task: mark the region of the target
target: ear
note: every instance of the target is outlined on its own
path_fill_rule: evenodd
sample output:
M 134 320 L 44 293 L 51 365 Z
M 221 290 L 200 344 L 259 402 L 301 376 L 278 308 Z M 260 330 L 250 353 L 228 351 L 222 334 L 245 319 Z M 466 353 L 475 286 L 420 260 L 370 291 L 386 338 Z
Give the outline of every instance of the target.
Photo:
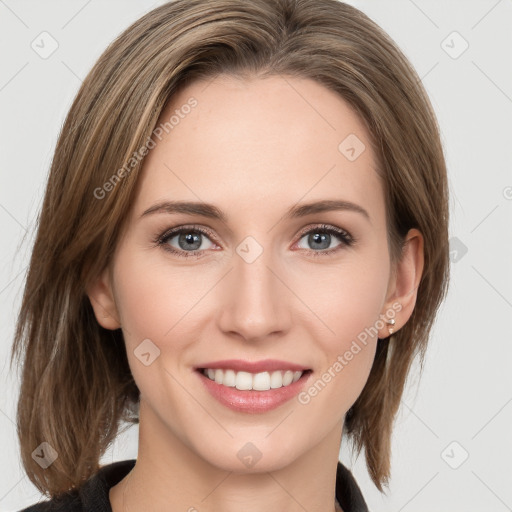
M 111 282 L 110 268 L 108 266 L 101 274 L 86 287 L 86 291 L 94 311 L 96 319 L 101 326 L 107 329 L 114 330 L 121 327 L 112 289 Z
M 406 236 L 399 261 L 396 262 L 395 267 L 390 279 L 386 301 L 381 316 L 385 321 L 391 317 L 389 312 L 394 311 L 395 324 L 392 327 L 394 333 L 404 326 L 411 316 L 415 306 L 417 297 L 417 292 L 423 271 L 424 263 L 424 240 L 422 234 L 416 229 L 410 229 Z M 383 328 L 379 330 L 379 338 L 383 339 L 390 336 L 389 327 L 386 323 Z

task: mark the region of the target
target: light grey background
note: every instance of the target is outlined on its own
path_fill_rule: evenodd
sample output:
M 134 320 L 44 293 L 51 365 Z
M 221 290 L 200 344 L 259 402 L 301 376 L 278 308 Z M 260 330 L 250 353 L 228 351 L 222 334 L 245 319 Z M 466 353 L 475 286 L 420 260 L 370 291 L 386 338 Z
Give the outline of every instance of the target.
M 413 63 L 428 92 L 439 119 L 448 164 L 450 185 L 452 278 L 450 291 L 434 330 L 422 380 L 412 375 L 397 419 L 393 442 L 392 478 L 388 497 L 381 496 L 368 477 L 363 456 L 353 463 L 343 442 L 340 459 L 351 467 L 372 512 L 404 511 L 471 512 L 512 510 L 512 370 L 511 317 L 512 309 L 512 143 L 511 134 L 512 94 L 512 4 L 511 0 L 436 1 L 418 0 L 372 1 L 354 0 L 349 2 L 364 11 L 389 33 Z M 0 0 L 0 230 L 0 322 L 2 369 L 0 404 L 0 443 L 5 462 L 0 466 L 0 510 L 15 511 L 41 498 L 21 469 L 14 419 L 18 385 L 15 375 L 8 374 L 8 358 L 33 236 L 33 230 L 58 132 L 82 79 L 110 41 L 140 15 L 164 2 L 83 0 L 35 1 Z M 101 462 L 136 458 L 138 427 L 133 427 L 117 441 Z M 50 50 L 52 41 L 41 33 L 46 30 L 59 45 L 53 54 L 44 59 L 31 47 L 32 42 Z

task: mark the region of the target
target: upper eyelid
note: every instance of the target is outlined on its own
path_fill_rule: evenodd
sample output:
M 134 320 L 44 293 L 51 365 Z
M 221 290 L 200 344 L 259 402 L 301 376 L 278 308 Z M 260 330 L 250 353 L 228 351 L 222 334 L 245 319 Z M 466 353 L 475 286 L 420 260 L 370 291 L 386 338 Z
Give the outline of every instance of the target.
M 302 236 L 307 233 L 316 229 L 319 231 L 328 231 L 328 230 L 336 232 L 340 231 L 348 236 L 352 239 L 352 235 L 346 229 L 332 225 L 324 223 L 318 223 L 320 224 L 315 224 L 307 226 L 299 231 L 298 236 Z
M 208 235 L 215 239 L 215 235 L 213 234 L 213 230 L 204 226 L 192 225 L 181 225 L 169 229 L 164 231 L 159 238 L 162 240 L 167 238 L 171 238 L 178 234 L 185 231 L 197 231 L 203 234 Z

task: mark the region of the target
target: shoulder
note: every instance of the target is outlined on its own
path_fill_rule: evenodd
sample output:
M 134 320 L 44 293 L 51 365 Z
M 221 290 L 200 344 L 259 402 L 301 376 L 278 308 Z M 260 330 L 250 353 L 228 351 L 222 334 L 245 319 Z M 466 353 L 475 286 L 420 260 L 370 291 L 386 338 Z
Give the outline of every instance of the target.
M 21 510 L 20 512 L 82 512 L 83 510 L 82 504 L 78 492 L 74 492 L 58 498 L 54 498 L 48 501 L 39 502 Z
M 86 512 L 90 511 L 101 512 L 111 512 L 109 497 L 110 488 L 117 484 L 133 467 L 136 461 L 134 458 L 128 460 L 120 461 L 104 466 L 78 489 L 52 499 L 34 504 L 20 511 L 21 512 Z
M 336 477 L 336 498 L 340 504 L 344 512 L 368 512 L 369 510 L 361 491 L 355 479 L 350 470 L 343 465 L 340 461 L 338 461 Z

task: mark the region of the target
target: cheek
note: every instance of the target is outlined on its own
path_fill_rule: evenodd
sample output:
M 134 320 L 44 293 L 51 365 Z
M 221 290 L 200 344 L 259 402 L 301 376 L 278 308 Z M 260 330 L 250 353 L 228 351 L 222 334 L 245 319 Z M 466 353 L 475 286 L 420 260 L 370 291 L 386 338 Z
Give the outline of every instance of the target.
M 117 291 L 119 297 L 118 304 L 121 311 L 123 328 L 128 335 L 131 344 L 135 344 L 145 338 L 158 339 L 162 337 L 165 332 L 171 328 L 173 320 L 172 315 L 173 309 L 170 305 L 161 283 L 156 280 L 154 276 L 143 268 L 136 269 L 132 267 L 133 271 L 125 272 L 121 268 L 119 273 Z
M 114 279 L 116 283 L 116 302 L 120 311 L 123 327 L 127 332 L 133 344 L 145 338 L 160 340 L 160 343 L 173 338 L 187 323 L 187 313 L 198 305 L 209 286 L 208 276 L 199 272 L 187 271 L 185 267 L 173 266 L 162 258 L 155 258 L 143 252 L 136 254 L 135 250 L 127 250 L 117 259 Z
M 205 278 L 179 269 L 173 269 L 169 264 L 152 262 L 147 254 L 134 255 L 134 251 L 127 251 L 120 255 L 115 267 L 116 301 L 120 313 L 130 370 L 141 393 L 149 403 L 153 403 L 153 410 L 159 410 L 159 404 L 183 402 L 183 390 L 172 377 L 178 373 L 178 367 L 188 364 L 183 356 L 192 340 L 199 339 L 196 322 L 189 321 L 199 312 L 201 298 L 205 293 Z
M 366 382 L 373 363 L 378 337 L 377 332 L 381 326 L 380 316 L 386 295 L 389 270 L 385 259 L 371 261 L 362 259 L 355 263 L 340 266 L 336 272 L 332 267 L 326 276 L 317 274 L 309 279 L 309 286 L 315 284 L 315 293 L 310 298 L 308 305 L 321 318 L 321 322 L 316 318 L 310 324 L 310 330 L 314 330 L 316 346 L 324 356 L 322 367 L 317 374 L 317 380 L 312 383 L 311 394 L 307 389 L 304 403 L 316 396 L 315 407 L 326 407 L 335 415 L 348 410 L 360 394 Z M 329 387 L 329 391 L 320 393 L 325 387 Z
M 319 342 L 324 342 L 329 351 L 340 349 L 367 329 L 375 325 L 382 311 L 386 296 L 389 274 L 389 267 L 386 259 L 355 258 L 348 260 L 339 263 L 316 271 L 310 269 L 303 273 L 295 288 L 301 297 L 307 297 L 306 303 L 316 315 L 317 331 L 323 326 L 322 332 L 328 334 L 317 337 Z

